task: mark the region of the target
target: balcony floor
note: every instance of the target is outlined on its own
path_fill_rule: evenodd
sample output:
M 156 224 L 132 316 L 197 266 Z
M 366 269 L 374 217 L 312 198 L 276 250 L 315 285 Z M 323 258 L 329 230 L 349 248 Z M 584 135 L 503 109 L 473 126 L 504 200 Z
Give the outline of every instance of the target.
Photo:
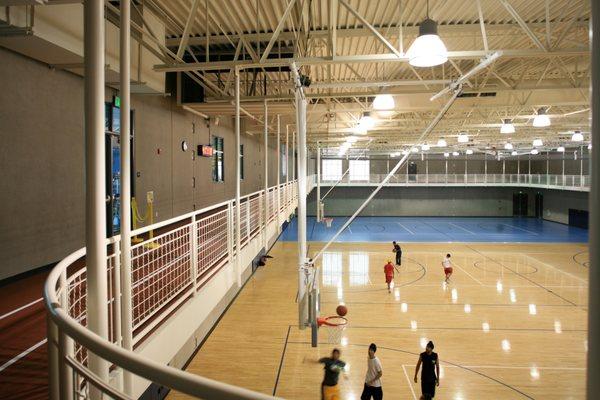
M 338 237 L 337 242 L 390 242 L 394 240 L 401 242 L 519 242 L 542 243 L 546 242 L 583 243 L 588 242 L 588 230 L 569 226 L 562 224 L 534 218 L 492 217 L 359 217 Z M 324 223 L 317 223 L 315 217 L 309 217 L 307 224 L 307 241 L 328 241 L 349 217 L 334 217 L 331 229 L 327 228 Z M 280 240 L 285 241 L 297 241 L 297 219 L 292 219 L 291 226 L 282 233 Z

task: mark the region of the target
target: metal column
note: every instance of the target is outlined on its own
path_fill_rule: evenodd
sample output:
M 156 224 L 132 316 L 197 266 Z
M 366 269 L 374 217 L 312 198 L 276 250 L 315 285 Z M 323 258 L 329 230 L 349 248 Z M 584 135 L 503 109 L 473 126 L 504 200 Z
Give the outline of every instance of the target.
M 320 144 L 317 140 L 316 168 L 316 216 L 317 222 L 321 222 L 322 217 L 321 212 L 321 198 L 320 194 L 321 168 L 321 157 L 320 159 L 321 153 Z
M 264 195 L 265 193 L 264 202 L 264 220 L 263 241 L 263 245 L 266 251 L 268 247 L 268 240 L 267 229 L 269 218 L 269 207 L 268 174 L 269 173 L 268 168 L 268 107 L 267 100 L 264 100 L 264 130 L 263 134 L 264 146 L 264 157 L 263 161 L 264 165 Z
M 84 5 L 84 84 L 86 187 L 86 204 L 85 208 L 86 222 L 86 239 L 87 323 L 89 329 L 104 339 L 108 340 L 107 275 L 106 219 L 105 142 L 104 124 L 105 68 L 104 0 L 86 0 Z M 109 363 L 99 356 L 88 352 L 88 365 L 91 371 L 104 381 L 108 383 Z M 90 388 L 91 399 L 102 397 L 98 389 Z
M 236 172 L 235 206 L 235 248 L 236 252 L 235 265 L 235 270 L 238 287 L 241 287 L 242 282 L 241 277 L 241 239 L 240 235 L 241 229 L 241 215 L 240 192 L 241 171 L 240 146 L 241 142 L 240 135 L 240 86 L 239 71 L 236 67 L 235 72 L 235 138 Z
M 290 179 L 289 180 L 290 175 L 290 171 L 289 154 L 290 149 L 289 142 L 289 125 L 286 124 L 286 149 L 285 153 L 286 157 L 286 183 L 288 183 Z
M 598 161 L 600 157 L 600 98 L 598 94 L 600 90 L 600 43 L 592 39 L 592 52 L 591 63 L 592 79 L 591 79 L 593 95 L 589 95 L 591 99 L 592 139 L 590 182 L 591 186 L 589 202 L 590 206 L 589 233 L 590 240 L 589 247 L 590 254 L 589 287 L 594 289 L 600 287 L 600 173 Z M 589 290 L 588 325 L 587 395 L 587 399 L 595 399 L 600 390 L 600 309 L 600 290 Z M 591 1 L 592 16 L 591 22 L 592 32 L 600 32 L 600 1 Z
M 277 149 L 276 153 L 277 161 L 276 163 L 277 167 L 276 188 L 277 186 L 276 195 L 277 195 L 276 200 L 277 209 L 276 213 L 277 233 L 279 234 L 281 231 L 280 215 L 281 203 L 281 190 L 282 190 L 280 186 L 281 182 L 281 155 L 280 151 L 281 147 L 280 132 L 280 116 L 281 115 L 277 114 L 277 142 L 276 140 Z
M 131 273 L 131 172 L 130 107 L 130 17 L 130 0 L 121 0 L 120 5 L 120 86 L 121 108 L 120 118 L 121 140 L 120 146 L 121 152 L 121 237 L 120 245 L 121 253 L 120 259 L 121 263 L 121 314 L 122 346 L 127 350 L 133 350 L 132 327 L 132 303 L 131 292 L 132 288 Z M 133 375 L 124 369 L 123 374 L 123 389 L 126 394 L 131 395 L 133 391 Z
M 291 155 L 292 175 L 292 180 L 296 179 L 296 133 L 294 130 L 292 133 L 292 151 Z
M 297 180 L 298 194 L 298 274 L 299 280 L 298 294 L 299 314 L 299 325 L 300 329 L 304 329 L 308 321 L 308 304 L 306 300 L 305 302 L 308 277 L 306 267 L 306 255 L 307 251 L 306 240 L 306 196 L 307 192 L 306 181 L 306 100 L 302 95 L 301 88 L 296 88 L 297 135 L 298 157 L 298 176 Z

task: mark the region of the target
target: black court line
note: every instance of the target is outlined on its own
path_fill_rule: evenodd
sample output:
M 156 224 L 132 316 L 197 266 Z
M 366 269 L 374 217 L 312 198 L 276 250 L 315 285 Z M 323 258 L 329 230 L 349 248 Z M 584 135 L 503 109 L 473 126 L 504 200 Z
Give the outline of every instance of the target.
M 585 261 L 581 262 L 577 260 L 577 256 L 581 255 L 582 254 L 587 253 L 589 259 L 589 251 L 582 251 L 578 253 L 577 253 L 572 256 L 573 261 L 582 266 L 586 268 L 589 268 L 590 264 L 590 261 Z
M 498 272 L 500 271 L 497 271 L 487 270 L 479 265 L 480 264 L 484 261 L 479 261 L 473 262 L 473 266 L 476 268 L 481 270 L 485 272 L 492 272 L 490 273 Z M 538 272 L 539 271 L 537 267 L 529 265 L 526 266 L 529 267 L 533 269 L 533 271 L 529 272 L 521 272 L 521 274 L 526 275 L 530 275 Z M 512 275 L 512 271 L 508 271 L 511 272 Z
M 524 275 L 513 270 L 506 266 L 502 263 L 488 256 L 473 248 L 466 243 L 465 246 L 480 255 L 496 263 L 517 275 L 550 293 L 575 307 L 580 307 L 579 305 L 569 300 L 549 289 L 531 279 Z
M 472 307 L 519 307 L 528 308 L 528 303 L 527 305 L 521 304 L 501 304 L 469 303 L 415 303 L 405 302 L 409 306 L 458 306 L 462 307 L 468 304 Z M 394 301 L 382 302 L 372 302 L 350 301 L 345 301 L 346 305 L 356 304 L 357 305 L 387 305 L 400 304 Z M 572 304 L 536 304 L 536 307 L 572 307 Z M 338 304 L 338 301 L 321 301 L 320 304 Z M 583 309 L 585 307 L 580 307 Z
M 535 398 L 520 390 L 515 387 L 504 382 L 498 379 L 488 375 L 476 370 L 451 361 L 443 360 L 440 357 L 440 362 L 471 372 L 501 385 L 519 394 L 528 399 L 535 400 Z M 390 347 L 382 346 L 378 346 L 378 349 L 382 349 L 400 353 L 409 354 L 414 356 L 418 356 L 421 354 L 410 351 Z M 366 348 L 370 345 L 364 344 L 355 343 L 351 344 L 348 344 L 348 346 L 362 347 Z M 297 344 L 309 344 L 309 342 L 301 341 L 291 341 L 288 343 Z M 319 342 L 319 344 L 330 344 L 328 343 L 323 343 Z
M 275 382 L 273 391 L 272 395 L 275 396 L 276 394 L 277 389 L 283 364 L 284 359 L 286 352 L 288 342 L 291 329 L 291 325 L 288 325 L 288 328 L 284 346 L 281 357 Z
M 556 334 L 555 329 L 539 328 L 490 328 L 488 332 L 499 331 L 531 332 L 546 332 Z M 482 327 L 436 327 L 420 326 L 418 330 L 431 330 L 454 331 L 482 331 Z M 413 329 L 411 327 L 403 326 L 360 326 L 350 325 L 345 328 L 346 330 L 351 329 L 388 329 L 408 331 Z M 586 333 L 588 329 L 563 329 L 562 332 L 582 332 Z

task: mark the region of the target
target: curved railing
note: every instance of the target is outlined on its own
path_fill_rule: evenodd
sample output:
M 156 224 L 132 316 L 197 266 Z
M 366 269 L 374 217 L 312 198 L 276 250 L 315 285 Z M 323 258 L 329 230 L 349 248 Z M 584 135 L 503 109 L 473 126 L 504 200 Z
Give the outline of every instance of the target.
M 44 286 L 44 301 L 49 313 L 48 332 L 51 398 L 64 400 L 92 398 L 132 399 L 123 387 L 123 378 L 127 373 L 183 393 L 201 398 L 220 399 L 274 399 L 271 396 L 197 376 L 152 360 L 122 347 L 125 327 L 121 326 L 122 300 L 124 296 L 131 296 L 132 336 L 134 348 L 151 337 L 155 329 L 166 322 L 175 311 L 194 296 L 218 271 L 238 254 L 233 238 L 235 231 L 235 201 L 229 201 L 133 231 L 131 236 L 141 239 L 131 247 L 131 293 L 121 291 L 119 236 L 106 240 L 107 251 L 108 337 L 101 337 L 87 328 L 87 286 L 84 248 L 67 256 L 50 273 Z M 293 212 L 297 203 L 296 181 L 274 187 L 248 195 L 240 199 L 241 227 L 241 250 L 255 240 L 263 240 L 262 234 L 274 219 L 279 224 Z M 89 351 L 105 361 L 104 374 L 98 372 L 88 355 Z

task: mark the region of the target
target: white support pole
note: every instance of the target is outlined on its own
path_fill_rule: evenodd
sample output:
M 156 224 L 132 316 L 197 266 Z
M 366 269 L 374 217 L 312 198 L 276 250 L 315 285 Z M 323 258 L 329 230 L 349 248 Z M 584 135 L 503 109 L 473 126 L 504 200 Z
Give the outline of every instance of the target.
M 292 180 L 296 179 L 296 133 L 294 130 L 292 133 L 292 151 L 291 155 L 292 175 Z
M 59 370 L 60 390 L 60 400 L 73 400 L 73 383 L 74 385 L 72 370 L 67 363 L 67 357 L 73 356 L 73 351 L 74 341 L 63 331 L 58 331 L 58 342 Z M 67 311 L 69 308 L 69 293 L 66 275 L 66 270 L 63 270 L 60 276 L 60 288 L 61 286 L 60 299 L 61 307 Z
M 285 153 L 286 159 L 286 183 L 290 182 L 289 176 L 290 178 L 290 170 L 289 153 L 290 149 L 289 142 L 289 125 L 286 124 L 286 149 Z
M 377 187 L 346 222 L 343 225 L 329 241 L 319 251 L 312 259 L 314 263 L 328 248 L 337 238 L 353 221 L 364 209 L 377 194 L 388 182 L 391 178 L 408 159 L 412 152 L 407 152 L 398 162 L 394 167 Z M 419 144 L 432 131 L 442 118 L 453 103 L 460 92 L 462 88 L 458 87 L 455 90 L 452 96 L 417 140 Z
M 276 201 L 277 209 L 276 213 L 277 233 L 279 234 L 281 231 L 280 213 L 281 205 L 281 194 L 283 189 L 281 187 L 281 150 L 280 152 L 281 147 L 280 128 L 281 128 L 280 119 L 280 114 L 277 114 L 277 137 L 276 144 L 277 148 L 276 153 L 277 162 L 276 163 L 277 167 L 276 188 Z
M 317 140 L 316 169 L 316 218 L 317 222 L 321 222 L 322 218 L 321 211 L 321 204 L 320 206 L 321 200 L 320 192 L 321 180 L 321 151 L 320 144 Z
M 269 202 L 268 167 L 268 107 L 267 100 L 264 100 L 264 130 L 263 134 L 264 146 L 264 157 L 263 161 L 264 165 L 264 191 L 265 195 L 264 210 L 264 221 L 263 242 L 263 246 L 267 251 L 268 245 L 267 229 L 269 218 Z
M 58 330 L 56 325 L 48 314 L 46 314 L 47 328 L 47 341 L 48 363 L 49 400 L 61 400 L 61 379 L 59 359 L 58 342 Z M 66 288 L 62 288 L 64 292 Z M 72 390 L 72 387 L 67 389 Z M 60 305 L 64 307 L 64 304 Z
M 238 288 L 241 287 L 242 283 L 241 276 L 241 239 L 240 235 L 241 229 L 241 215 L 240 192 L 241 169 L 240 148 L 241 141 L 240 136 L 240 82 L 239 71 L 236 67 L 235 72 L 235 140 L 236 168 L 236 173 L 235 206 L 235 250 L 236 248 L 235 269 Z
M 130 12 L 130 0 L 121 0 L 120 5 L 120 84 L 121 109 L 120 118 L 121 140 L 120 146 L 121 154 L 121 236 L 120 245 L 121 293 L 115 293 L 121 296 L 121 316 L 122 346 L 127 350 L 133 350 L 132 315 L 131 246 L 131 153 L 130 110 L 131 106 L 130 99 L 130 64 L 130 23 L 131 19 Z M 128 396 L 133 393 L 133 375 L 124 369 L 123 374 L 123 390 Z
M 86 232 L 85 239 L 86 243 L 87 313 L 88 328 L 103 339 L 108 340 L 107 275 L 106 221 L 105 141 L 104 124 L 105 113 L 104 109 L 105 89 L 105 67 L 104 0 L 89 0 L 84 2 L 84 88 L 86 172 Z M 104 381 L 108 383 L 109 363 L 97 355 L 90 352 L 88 356 L 88 365 L 91 371 Z M 102 397 L 98 389 L 90 388 L 91 399 L 98 399 Z

